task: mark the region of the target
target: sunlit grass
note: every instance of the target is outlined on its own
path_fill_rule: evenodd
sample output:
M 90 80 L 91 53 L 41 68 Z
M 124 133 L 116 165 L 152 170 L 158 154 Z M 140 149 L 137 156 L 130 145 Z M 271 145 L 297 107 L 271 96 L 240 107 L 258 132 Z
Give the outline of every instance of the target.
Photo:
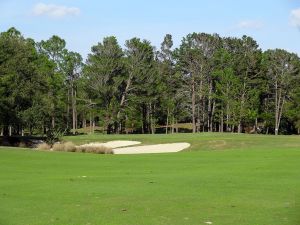
M 271 136 L 219 134 L 176 134 L 174 135 L 140 135 L 124 136 L 91 135 L 65 138 L 80 143 L 114 140 L 136 140 L 144 143 L 189 142 L 193 145 L 186 152 L 165 154 L 125 155 L 105 155 L 41 151 L 12 148 L 0 148 L 0 225 L 7 225 L 57 225 L 82 224 L 125 225 L 185 225 L 199 225 L 209 222 L 218 225 L 300 225 L 299 203 L 300 197 L 300 152 L 298 136 Z

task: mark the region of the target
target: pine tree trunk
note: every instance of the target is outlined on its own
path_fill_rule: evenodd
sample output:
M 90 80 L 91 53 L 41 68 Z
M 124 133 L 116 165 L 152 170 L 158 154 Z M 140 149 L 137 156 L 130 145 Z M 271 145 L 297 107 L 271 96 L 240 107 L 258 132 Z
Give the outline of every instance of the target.
M 201 103 L 205 102 L 203 100 L 203 81 L 201 78 L 199 86 L 199 98 L 198 115 L 198 128 L 197 132 L 201 132 L 201 113 L 202 111 L 202 116 L 203 128 L 203 132 L 204 130 L 204 105 L 202 104 L 202 110 L 200 109 L 201 105 Z M 202 66 L 201 69 L 202 71 Z
M 241 99 L 240 108 L 239 122 L 238 127 L 238 133 L 241 133 L 242 131 L 242 124 L 243 114 L 245 102 L 245 97 L 246 93 L 245 95 L 246 89 L 246 83 L 244 80 L 243 85 L 243 87 Z M 248 72 L 246 72 L 246 77 L 248 76 Z
M 53 130 L 55 127 L 55 117 L 56 116 L 52 115 L 52 121 L 51 122 Z
M 221 118 L 219 119 L 221 119 L 220 123 L 220 127 L 219 131 L 223 133 L 224 129 L 224 124 L 223 111 L 221 113 Z
M 126 98 L 127 95 L 130 88 L 133 76 L 133 75 L 134 74 L 130 73 L 128 78 L 126 82 L 126 86 L 124 92 L 122 94 L 121 101 L 120 99 L 119 109 L 117 113 L 117 117 L 118 123 L 121 115 L 121 111 L 122 111 L 125 104 Z
M 70 118 L 70 88 L 68 88 L 67 99 L 67 130 L 69 128 L 70 124 L 69 125 L 70 120 L 69 122 Z
M 203 97 L 202 102 L 202 121 L 203 123 L 202 128 L 202 132 L 205 132 L 205 109 L 204 111 L 205 107 L 205 101 Z
M 150 105 L 150 110 L 151 110 L 150 114 L 150 118 L 151 130 L 151 134 L 155 134 L 155 125 L 154 121 L 153 116 L 155 109 L 155 104 L 152 106 L 151 102 Z
M 241 133 L 241 121 L 239 121 L 238 128 L 238 133 Z
M 151 115 L 150 117 L 151 112 L 150 103 L 149 105 L 147 104 L 145 108 L 146 108 L 146 119 L 147 129 L 147 133 L 149 134 L 153 133 L 151 131 L 151 117 L 150 119 Z
M 280 99 L 277 99 L 280 97 L 278 92 L 278 88 L 277 81 L 275 83 L 275 135 L 278 135 L 278 129 L 279 129 L 278 125 L 279 123 L 278 124 L 279 120 L 278 122 L 279 114 L 279 106 L 278 106 L 280 103 Z
M 226 132 L 230 131 L 229 130 L 229 118 L 230 120 L 229 111 L 229 105 L 227 102 L 226 111 Z
M 141 106 L 141 120 L 142 130 L 142 134 L 144 134 L 144 122 L 143 119 L 144 121 L 143 116 L 143 109 Z
M 201 118 L 200 111 L 200 107 L 198 104 L 197 109 L 197 121 L 196 125 L 197 123 L 196 128 L 196 132 L 200 132 L 201 131 L 201 127 L 200 123 L 201 125 L 200 118 Z
M 258 118 L 256 116 L 255 121 L 255 133 L 257 133 L 258 127 Z
M 90 127 L 90 133 L 92 133 L 92 113 L 90 111 L 90 119 L 89 123 Z M 107 133 L 108 131 L 109 127 L 108 129 L 107 127 Z
M 210 121 L 211 119 L 210 123 L 211 127 L 210 132 L 213 132 L 213 119 L 215 111 L 215 101 L 213 98 L 212 103 L 212 107 Z
M 75 136 L 76 132 L 76 116 L 75 101 L 75 96 L 73 83 L 72 81 L 71 88 L 71 93 L 72 109 L 72 132 Z
M 208 115 L 207 119 L 208 131 L 210 131 L 211 133 L 212 129 L 212 101 L 211 97 L 212 93 L 212 83 L 213 82 L 209 81 L 209 87 L 208 102 L 207 115 Z
M 168 133 L 169 119 L 169 106 L 167 110 L 167 114 L 166 127 L 166 131 L 165 131 L 167 135 Z
M 172 115 L 172 120 L 171 129 L 171 133 L 174 134 L 174 117 Z
M 87 128 L 86 122 L 86 118 L 84 117 L 82 122 L 84 130 L 85 129 Z
M 197 132 L 196 131 L 196 126 L 195 111 L 195 107 L 196 103 L 195 100 L 196 102 L 195 96 L 196 98 L 195 93 L 195 82 L 193 77 L 192 84 L 192 125 L 193 133 Z
M 75 118 L 75 128 L 77 131 L 78 127 L 78 119 L 77 104 L 77 99 L 76 101 L 77 96 L 77 92 L 75 89 L 74 94 L 74 104 Z

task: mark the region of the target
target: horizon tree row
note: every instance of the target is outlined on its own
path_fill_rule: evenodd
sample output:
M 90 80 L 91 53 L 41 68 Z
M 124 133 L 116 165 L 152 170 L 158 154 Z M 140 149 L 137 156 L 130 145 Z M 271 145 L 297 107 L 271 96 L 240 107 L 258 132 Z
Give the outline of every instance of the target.
M 97 125 L 105 133 L 152 133 L 161 132 L 170 133 L 179 132 L 190 123 L 190 132 L 234 132 L 286 134 L 300 134 L 300 59 L 296 54 L 280 49 L 262 51 L 255 40 L 247 35 L 240 38 L 228 37 L 221 37 L 217 34 L 191 33 L 183 38 L 180 46 L 174 48 L 171 34 L 166 35 L 159 49 L 154 48 L 149 41 L 135 38 L 126 41 L 123 49 L 114 36 L 105 37 L 102 41 L 91 47 L 91 52 L 84 63 L 81 54 L 67 50 L 65 40 L 55 35 L 48 40 L 37 42 L 29 38 L 24 38 L 20 32 L 13 27 L 5 32 L 0 33 L 0 123 L 1 135 L 39 135 L 56 130 L 60 130 L 75 133 L 80 128 L 90 128 L 91 133 Z

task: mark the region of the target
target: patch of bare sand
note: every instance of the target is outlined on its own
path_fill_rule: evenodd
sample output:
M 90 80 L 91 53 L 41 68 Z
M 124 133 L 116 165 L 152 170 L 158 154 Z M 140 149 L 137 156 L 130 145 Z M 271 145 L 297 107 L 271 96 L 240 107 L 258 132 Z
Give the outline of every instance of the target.
M 132 147 L 116 148 L 113 149 L 115 155 L 116 154 L 136 154 L 155 153 L 165 153 L 178 152 L 190 147 L 190 144 L 188 143 L 171 143 L 167 144 L 158 144 L 154 145 L 136 146 Z

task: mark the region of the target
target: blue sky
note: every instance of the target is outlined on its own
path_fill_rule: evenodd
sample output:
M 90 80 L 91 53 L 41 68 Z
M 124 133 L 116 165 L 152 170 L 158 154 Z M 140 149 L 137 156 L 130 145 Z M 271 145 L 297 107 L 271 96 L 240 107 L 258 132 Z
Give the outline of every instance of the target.
M 101 41 L 106 36 L 115 35 L 123 47 L 125 40 L 135 37 L 150 40 L 152 44 L 158 47 L 167 32 L 173 35 L 175 47 L 179 45 L 182 38 L 192 32 L 218 33 L 222 36 L 231 36 L 240 37 L 244 34 L 251 36 L 256 39 L 262 49 L 281 48 L 300 54 L 300 0 L 197 0 L 174 1 L 170 0 L 104 0 L 46 0 L 42 1 L 30 0 L 0 0 L 0 31 L 4 31 L 13 26 L 20 30 L 25 37 L 31 37 L 38 41 L 47 39 L 54 34 L 58 35 L 67 41 L 67 47 L 71 50 L 79 52 L 85 57 L 90 51 L 91 46 Z

